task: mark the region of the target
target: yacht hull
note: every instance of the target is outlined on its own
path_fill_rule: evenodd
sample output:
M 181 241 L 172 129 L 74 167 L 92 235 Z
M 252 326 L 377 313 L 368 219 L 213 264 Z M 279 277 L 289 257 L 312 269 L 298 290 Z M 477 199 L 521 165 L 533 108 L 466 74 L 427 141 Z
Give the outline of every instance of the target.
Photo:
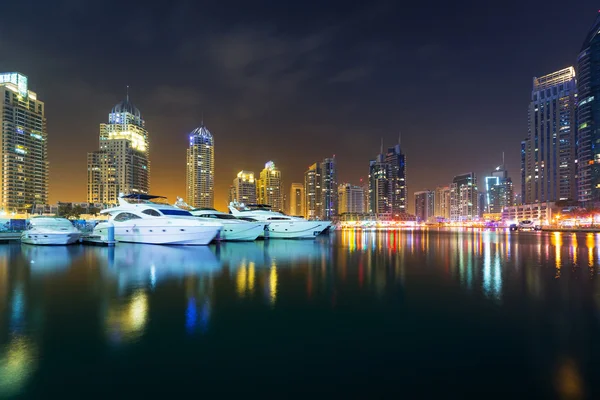
M 174 226 L 175 225 L 163 226 L 120 224 L 114 221 L 114 226 L 115 230 L 114 234 L 115 240 L 121 242 L 147 244 L 174 245 L 207 245 L 217 236 L 222 227 L 210 226 L 192 226 L 188 225 Z M 102 240 L 108 240 L 108 232 L 109 224 L 101 223 L 94 228 L 94 235 L 100 236 Z
M 68 245 L 73 244 L 79 241 L 81 237 L 81 233 L 56 233 L 40 232 L 24 231 L 21 236 L 21 243 L 35 245 Z
M 265 238 L 272 239 L 314 239 L 330 226 L 330 222 L 326 221 L 285 221 L 280 222 L 270 222 L 268 228 L 265 232 Z
M 218 240 L 223 241 L 252 241 L 256 240 L 259 236 L 264 234 L 264 223 L 254 223 L 249 222 L 245 223 L 239 223 L 231 224 L 223 223 L 223 229 L 219 235 Z

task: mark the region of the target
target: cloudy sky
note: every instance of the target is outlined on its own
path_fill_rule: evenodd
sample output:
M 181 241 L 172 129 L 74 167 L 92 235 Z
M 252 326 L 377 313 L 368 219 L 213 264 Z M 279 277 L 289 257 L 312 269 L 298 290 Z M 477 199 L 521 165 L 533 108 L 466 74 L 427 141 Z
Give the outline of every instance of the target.
M 52 2 L 24 0 L 4 3 L 0 15 L 0 72 L 18 71 L 29 76 L 30 87 L 45 102 L 48 121 L 51 201 L 84 201 L 86 197 L 86 153 L 98 149 L 99 123 L 106 122 L 110 109 L 123 98 L 128 84 L 132 101 L 141 109 L 151 136 L 151 192 L 171 197 L 185 196 L 185 155 L 187 134 L 203 121 L 216 139 L 216 207 L 224 209 L 228 187 L 239 169 L 258 171 L 271 159 L 281 168 L 287 191 L 291 182 L 301 182 L 305 168 L 314 161 L 336 154 L 340 181 L 357 182 L 368 175 L 368 161 L 377 154 L 382 137 L 387 147 L 396 143 L 402 131 L 402 145 L 407 156 L 409 193 L 448 183 L 454 175 L 470 171 L 483 175 L 500 163 L 503 150 L 513 179 L 519 181 L 519 149 L 527 130 L 527 108 L 533 78 L 574 64 L 583 40 L 598 11 L 596 2 L 579 0 L 566 7 L 564 2 L 508 1 L 495 5 L 479 1 L 429 1 L 410 6 L 396 1 L 206 1 L 137 2 L 60 0 Z

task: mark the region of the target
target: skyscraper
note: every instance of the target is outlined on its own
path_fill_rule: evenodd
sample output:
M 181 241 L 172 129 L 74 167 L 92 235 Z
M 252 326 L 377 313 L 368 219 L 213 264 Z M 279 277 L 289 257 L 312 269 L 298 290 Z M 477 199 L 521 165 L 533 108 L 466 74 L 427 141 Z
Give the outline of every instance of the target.
M 234 200 L 239 203 L 250 204 L 256 204 L 256 199 L 257 189 L 254 174 L 254 172 L 242 170 L 237 175 L 233 182 Z
M 415 199 L 415 214 L 417 218 L 417 222 L 426 222 L 432 220 L 435 216 L 435 191 L 425 190 L 427 191 L 419 191 L 414 193 Z
M 436 188 L 434 199 L 434 216 L 446 220 L 450 220 L 451 198 L 451 190 L 449 186 Z
M 401 151 L 400 142 L 393 147 L 389 148 L 385 156 L 385 162 L 389 165 L 390 171 L 390 194 L 389 199 L 392 212 L 394 216 L 407 212 L 407 197 L 406 174 L 406 156 Z
M 370 161 L 369 187 L 369 212 L 377 214 L 387 214 L 393 216 L 397 216 L 406 212 L 407 200 L 406 171 L 406 156 L 402 153 L 400 143 L 388 149 L 386 153 L 383 152 L 383 141 L 382 141 L 380 154 L 373 160 Z
M 28 90 L 28 77 L 17 72 L 12 73 L 0 73 L 0 98 L 2 102 L 0 109 L 0 150 L 3 161 L 0 165 L 0 209 L 6 212 L 19 212 L 31 209 L 35 204 L 43 205 L 48 203 L 48 172 L 47 149 L 47 135 L 44 103 L 37 99 L 37 94 Z
M 577 118 L 578 128 L 577 134 L 578 138 L 578 193 L 579 201 L 585 205 L 598 205 L 600 201 L 600 148 L 597 144 L 600 140 L 600 34 L 600 12 L 584 41 L 578 57 L 577 64 L 578 78 L 577 82 L 578 98 Z
M 190 206 L 198 208 L 205 207 L 210 208 L 214 207 L 214 143 L 213 136 L 203 123 L 199 127 L 193 130 L 189 135 L 189 146 L 187 150 L 187 201 Z
M 478 217 L 479 209 L 478 205 L 479 197 L 477 186 L 476 174 L 471 172 L 461 175 L 455 176 L 451 188 L 451 198 L 450 219 L 453 221 L 470 221 L 475 219 Z
M 322 205 L 320 219 L 325 220 L 330 220 L 338 214 L 338 193 L 337 172 L 335 156 L 333 157 L 324 159 L 321 164 L 321 191 L 322 189 L 321 201 Z
M 379 154 L 376 159 L 370 161 L 369 180 L 369 212 L 376 214 L 392 214 L 392 210 L 391 197 L 392 193 L 391 174 L 392 176 L 390 165 L 385 160 L 383 154 Z
M 529 131 L 525 146 L 525 203 L 552 202 L 577 198 L 575 139 L 576 103 L 577 98 L 575 72 L 574 67 L 569 67 L 539 78 L 533 78 L 533 88 L 529 112 Z M 587 166 L 584 171 L 585 182 L 589 182 L 589 174 Z
M 293 216 L 305 216 L 304 203 L 304 184 L 300 183 L 292 183 L 291 185 L 289 202 L 290 202 L 289 214 Z
M 310 219 L 314 219 L 319 218 L 322 214 L 322 193 L 321 186 L 322 182 L 321 175 L 321 163 L 314 163 L 305 172 L 304 176 L 305 218 Z
M 357 213 L 361 214 L 365 213 L 365 195 L 363 187 L 353 185 L 349 183 L 344 183 L 338 186 L 339 212 L 340 215 L 346 213 Z
M 127 94 L 126 99 L 114 106 L 109 114 L 108 123 L 100 123 L 99 150 L 88 154 L 88 202 L 95 203 L 115 204 L 120 193 L 128 194 L 133 193 L 147 194 L 149 190 L 150 180 L 149 139 L 141 113 L 131 102 Z
M 514 202 L 513 184 L 504 165 L 496 167 L 490 176 L 485 177 L 485 202 L 480 203 L 484 213 L 500 214 L 505 207 L 513 206 Z
M 281 175 L 280 171 L 271 160 L 265 164 L 265 168 L 261 172 L 257 184 L 257 202 L 260 204 L 269 205 L 275 211 L 283 211 L 283 197 Z

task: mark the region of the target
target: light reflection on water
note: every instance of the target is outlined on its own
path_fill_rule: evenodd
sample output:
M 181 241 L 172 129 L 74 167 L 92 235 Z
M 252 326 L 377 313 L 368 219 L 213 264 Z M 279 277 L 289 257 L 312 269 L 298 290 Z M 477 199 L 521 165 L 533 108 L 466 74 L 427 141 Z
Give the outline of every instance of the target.
M 228 243 L 207 247 L 177 247 L 118 244 L 115 248 L 80 247 L 44 247 L 5 245 L 0 250 L 0 395 L 36 390 L 33 377 L 50 373 L 51 359 L 40 365 L 39 358 L 44 349 L 46 330 L 70 329 L 54 326 L 56 315 L 63 315 L 60 323 L 73 314 L 73 324 L 92 326 L 100 322 L 102 348 L 123 351 L 159 337 L 173 345 L 186 340 L 212 340 L 212 346 L 223 346 L 215 332 L 223 333 L 223 320 L 234 321 L 231 327 L 243 338 L 244 330 L 238 332 L 248 306 L 265 314 L 284 311 L 301 319 L 310 317 L 311 307 L 352 315 L 352 309 L 365 309 L 372 313 L 390 313 L 388 319 L 398 318 L 400 303 L 406 315 L 425 315 L 430 322 L 442 315 L 472 314 L 473 329 L 483 320 L 503 321 L 505 330 L 495 341 L 524 341 L 523 347 L 531 347 L 529 367 L 544 372 L 555 396 L 567 398 L 583 398 L 593 384 L 587 377 L 592 370 L 585 362 L 591 349 L 585 346 L 586 332 L 592 329 L 589 312 L 597 325 L 600 320 L 600 287 L 596 277 L 600 255 L 600 234 L 534 233 L 511 233 L 489 230 L 439 230 L 432 229 L 383 232 L 342 231 L 313 241 L 261 241 L 253 243 Z M 581 327 L 576 331 L 563 328 L 572 325 Z M 431 335 L 428 330 L 418 336 Z

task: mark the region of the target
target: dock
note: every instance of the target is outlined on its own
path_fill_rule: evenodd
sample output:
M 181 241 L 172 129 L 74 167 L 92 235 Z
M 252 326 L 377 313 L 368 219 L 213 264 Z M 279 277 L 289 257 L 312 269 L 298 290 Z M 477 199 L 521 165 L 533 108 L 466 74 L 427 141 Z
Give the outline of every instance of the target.
M 0 243 L 7 243 L 16 241 L 20 241 L 21 233 L 22 232 L 0 232 Z
M 117 241 L 113 241 L 103 240 L 100 236 L 90 235 L 84 235 L 81 239 L 81 243 L 85 245 L 104 246 L 108 246 L 110 247 L 115 245 Z

